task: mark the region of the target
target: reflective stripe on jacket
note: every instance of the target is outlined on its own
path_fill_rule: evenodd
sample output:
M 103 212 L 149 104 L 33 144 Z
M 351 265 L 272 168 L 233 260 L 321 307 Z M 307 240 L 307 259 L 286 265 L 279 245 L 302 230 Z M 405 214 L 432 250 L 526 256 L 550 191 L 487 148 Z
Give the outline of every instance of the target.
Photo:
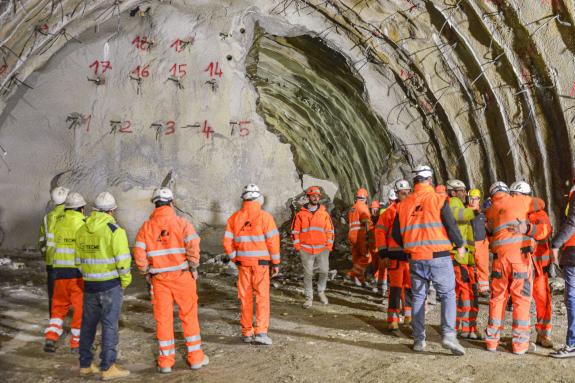
M 313 212 L 309 211 L 306 204 L 294 217 L 292 224 L 291 232 L 294 248 L 311 254 L 318 254 L 325 250 L 332 251 L 334 240 L 334 229 L 331 217 L 323 205 L 321 205 Z
M 97 211 L 93 211 L 90 216 L 86 219 L 86 223 L 77 231 L 76 238 L 76 255 L 75 262 L 82 274 L 83 279 L 88 282 L 102 282 L 114 279 L 119 277 L 122 288 L 126 288 L 131 282 L 132 278 L 130 270 L 131 264 L 131 256 L 129 248 L 127 236 L 125 230 L 116 224 L 114 217 L 109 214 Z
M 237 211 L 228 219 L 223 241 L 223 245 L 226 253 L 232 261 L 240 263 L 245 266 L 254 266 L 259 264 L 258 261 L 266 261 L 276 264 L 280 264 L 280 243 L 279 232 L 272 215 L 261 209 L 261 205 L 256 201 L 244 201 L 241 209 Z
M 54 235 L 54 227 L 56 223 L 64 218 L 64 205 L 62 204 L 54 207 L 49 213 L 44 216 L 39 232 L 38 247 L 45 259 L 46 266 L 52 266 L 55 248 Z
M 465 256 L 459 260 L 459 264 L 474 265 L 475 243 L 472 222 L 475 217 L 475 210 L 468 208 L 466 208 L 462 201 L 457 197 L 452 197 L 448 199 L 450 207 L 462 237 L 465 243 L 465 246 L 467 251 Z M 454 258 L 456 251 L 452 249 L 452 258 Z
M 76 233 L 80 227 L 84 225 L 85 216 L 80 212 L 73 210 L 65 210 L 63 218 L 56 223 L 54 227 L 54 240 L 55 244 L 54 248 L 53 263 L 53 268 L 67 268 L 76 269 L 75 256 L 75 251 Z
M 155 209 L 148 220 L 139 229 L 133 249 L 135 261 L 139 270 L 153 275 L 171 272 L 187 271 L 191 267 L 198 267 L 200 259 L 200 238 L 191 223 L 185 219 L 176 215 L 174 209 L 170 206 L 162 206 Z
M 399 204 L 397 214 L 399 221 L 399 227 L 403 243 L 404 251 L 409 254 L 411 259 L 416 260 L 423 260 L 432 259 L 435 253 L 440 253 L 447 252 L 447 256 L 452 247 L 452 243 L 448 236 L 447 231 L 442 221 L 441 214 L 441 210 L 446 201 L 446 196 L 437 194 L 432 186 L 418 182 L 414 187 L 413 193 Z

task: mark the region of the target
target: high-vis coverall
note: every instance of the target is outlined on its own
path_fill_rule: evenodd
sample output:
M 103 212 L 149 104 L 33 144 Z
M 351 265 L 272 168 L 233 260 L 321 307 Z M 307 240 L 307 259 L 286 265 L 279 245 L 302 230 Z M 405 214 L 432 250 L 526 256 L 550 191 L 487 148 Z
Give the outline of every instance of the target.
M 475 217 L 471 222 L 474 237 L 475 247 L 474 261 L 476 266 L 477 274 L 478 288 L 480 293 L 484 293 L 489 291 L 489 244 L 486 232 L 486 219 L 484 213 L 478 212 Z
M 244 201 L 241 209 L 228 218 L 223 244 L 226 253 L 238 266 L 239 273 L 237 285 L 238 289 L 238 296 L 241 303 L 241 316 L 240 321 L 243 336 L 248 336 L 267 333 L 269 328 L 270 302 L 269 292 L 270 286 L 270 276 L 269 265 L 280 265 L 280 248 L 279 233 L 273 217 L 267 212 L 262 210 L 260 204 L 256 201 Z M 256 325 L 253 327 L 254 295 L 256 303 Z
M 364 282 L 365 278 L 365 271 L 371 262 L 371 255 L 368 246 L 366 227 L 369 231 L 371 224 L 369 208 L 365 202 L 358 199 L 348 213 L 348 220 L 349 226 L 348 239 L 351 243 L 352 259 L 353 267 L 347 274 L 352 278 L 358 278 L 359 281 Z
M 83 293 L 84 284 L 82 276 L 75 263 L 75 249 L 76 233 L 79 228 L 84 225 L 84 215 L 80 212 L 73 210 L 65 210 L 63 218 L 54 225 L 53 270 L 55 281 L 51 315 L 49 325 L 45 330 L 45 340 L 57 341 L 62 334 L 64 320 L 69 310 L 73 308 L 73 315 L 71 325 L 71 333 L 70 348 L 79 348 L 82 315 Z M 49 250 L 52 246 L 46 248 Z
M 371 215 L 370 223 L 369 238 L 369 250 L 371 258 L 371 263 L 374 277 L 377 288 L 383 288 L 384 285 L 387 284 L 388 276 L 386 263 L 385 259 L 379 256 L 379 252 L 378 247 L 376 243 L 376 233 L 375 229 L 378 222 L 382 214 L 379 210 L 376 215 Z
M 490 237 L 490 248 L 494 256 L 492 268 L 491 294 L 488 325 L 486 331 L 486 347 L 490 350 L 495 350 L 499 344 L 500 334 L 503 324 L 505 310 L 509 295 L 512 297 L 513 309 L 512 336 L 512 349 L 514 353 L 524 353 L 528 350 L 530 335 L 530 305 L 532 294 L 532 285 L 533 279 L 531 238 L 521 234 L 514 234 L 508 230 L 508 225 L 514 225 L 521 221 L 526 222 L 529 214 L 544 208 L 544 202 L 540 199 L 522 195 L 512 196 L 503 192 L 497 192 L 492 197 L 492 205 L 486 210 L 486 215 Z
M 195 270 L 199 265 L 200 257 L 200 239 L 192 224 L 185 219 L 177 215 L 171 206 L 162 206 L 155 209 L 149 220 L 145 222 L 139 230 L 134 247 L 134 256 L 138 269 L 142 272 L 150 275 L 152 290 L 152 305 L 157 327 L 157 336 L 159 348 L 158 364 L 160 368 L 172 367 L 175 362 L 175 354 L 176 350 L 173 325 L 174 301 L 177 305 L 187 348 L 187 362 L 191 365 L 203 363 L 205 356 L 201 347 L 200 325 L 198 319 L 198 299 L 195 280 L 189 269 Z

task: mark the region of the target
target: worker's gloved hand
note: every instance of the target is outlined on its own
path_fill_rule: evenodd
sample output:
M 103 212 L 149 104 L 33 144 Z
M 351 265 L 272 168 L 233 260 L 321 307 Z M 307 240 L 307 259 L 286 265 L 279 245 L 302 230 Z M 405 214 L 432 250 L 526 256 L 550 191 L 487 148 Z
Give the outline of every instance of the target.
M 273 265 L 271 269 L 271 276 L 272 278 L 278 275 L 279 273 L 279 266 L 277 265 Z
M 463 245 L 462 247 L 456 249 L 456 253 L 454 257 L 455 259 L 458 263 L 462 263 L 464 261 L 466 254 L 466 249 Z
M 194 267 L 190 267 L 190 271 L 194 280 L 197 280 L 199 276 L 197 269 L 197 268 Z
M 551 255 L 550 259 L 552 264 L 559 265 L 559 249 L 553 248 L 551 250 Z

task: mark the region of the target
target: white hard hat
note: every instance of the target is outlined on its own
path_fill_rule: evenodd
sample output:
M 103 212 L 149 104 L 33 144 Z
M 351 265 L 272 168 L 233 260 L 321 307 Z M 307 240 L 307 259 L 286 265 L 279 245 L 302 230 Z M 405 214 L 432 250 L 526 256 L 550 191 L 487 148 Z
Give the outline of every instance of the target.
M 446 189 L 449 190 L 462 189 L 466 189 L 466 186 L 464 182 L 460 180 L 454 179 L 450 180 L 448 180 L 446 184 Z
M 173 193 L 169 188 L 161 187 L 163 188 L 158 188 L 154 190 L 153 195 L 151 201 L 153 203 L 160 201 L 165 202 L 169 202 L 173 200 Z
M 394 187 L 396 192 L 403 190 L 411 190 L 411 187 L 408 181 L 406 180 L 399 180 L 395 182 Z
M 116 200 L 115 199 L 111 193 L 104 191 L 106 192 L 101 192 L 96 198 L 94 204 L 97 210 L 102 211 L 109 211 L 113 210 L 117 208 Z
M 422 179 L 430 178 L 433 176 L 433 172 L 431 168 L 429 166 L 425 165 L 418 165 L 413 171 L 412 169 L 413 177 L 416 178 L 424 178 Z
M 509 188 L 505 183 L 501 181 L 498 181 L 491 185 L 489 189 L 490 195 L 493 195 L 498 192 L 502 192 L 509 193 Z
M 509 189 L 511 193 L 512 192 L 520 193 L 526 195 L 531 195 L 532 191 L 531 187 L 527 182 L 523 181 L 517 181 L 512 184 Z
M 259 187 L 255 184 L 249 184 L 244 187 L 241 197 L 244 200 L 250 201 L 258 198 L 262 196 L 261 195 Z
M 388 198 L 390 201 L 394 201 L 398 199 L 397 195 L 395 191 L 396 190 L 391 189 L 388 194 Z
M 64 203 L 69 193 L 69 189 L 59 186 L 54 188 L 51 192 L 51 198 L 52 202 L 56 205 L 59 205 Z
M 82 195 L 76 192 L 70 192 L 66 198 L 65 203 L 65 208 L 68 209 L 76 209 L 82 207 L 86 205 L 86 202 Z

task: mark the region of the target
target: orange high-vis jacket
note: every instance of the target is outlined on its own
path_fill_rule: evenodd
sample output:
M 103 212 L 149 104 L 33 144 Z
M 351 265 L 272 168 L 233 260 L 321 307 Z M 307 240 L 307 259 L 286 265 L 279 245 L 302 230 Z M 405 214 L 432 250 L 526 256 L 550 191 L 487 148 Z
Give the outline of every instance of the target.
M 399 245 L 392 236 L 393 225 L 397 215 L 397 209 L 399 202 L 393 202 L 380 217 L 376 226 L 375 232 L 376 238 L 376 245 L 378 250 L 383 250 L 385 257 L 392 259 L 406 260 L 407 258 L 402 246 Z
M 442 220 L 441 215 L 441 210 L 446 202 L 446 196 L 437 194 L 432 186 L 421 183 L 417 183 L 414 187 L 413 193 L 400 203 L 397 208 L 401 235 L 403 242 L 404 251 L 409 254 L 412 260 L 428 260 L 433 258 L 435 253 L 449 252 L 452 248 L 452 244 Z
M 191 267 L 199 267 L 200 255 L 200 239 L 192 224 L 185 219 L 176 215 L 174 209 L 170 206 L 162 206 L 155 209 L 148 220 L 142 225 L 137 234 L 134 249 L 134 257 L 139 271 L 157 274 L 174 271 L 187 270 Z
M 528 219 L 530 223 L 530 227 L 527 233 L 528 236 L 533 238 L 536 242 L 533 257 L 533 261 L 540 263 L 543 268 L 550 264 L 550 250 L 549 239 L 551 236 L 553 228 L 550 220 L 547 214 L 544 210 L 539 210 L 541 211 L 534 212 L 528 215 Z
M 256 201 L 244 201 L 241 209 L 234 213 L 228 220 L 224 237 L 223 244 L 226 253 L 233 262 L 239 263 L 243 266 L 255 266 L 259 264 L 269 264 L 270 260 L 273 265 L 280 264 L 280 240 L 278 230 L 272 215 L 261 209 L 261 205 Z
M 508 229 L 509 225 L 527 221 L 528 214 L 544 208 L 545 204 L 541 199 L 523 195 L 513 196 L 503 192 L 497 192 L 492 197 L 492 204 L 485 212 L 489 234 L 490 249 L 493 253 L 497 254 L 503 251 L 516 252 L 518 255 L 522 249 L 527 250 L 532 244 L 532 239 L 525 235 L 511 233 Z
M 296 215 L 293 220 L 291 233 L 294 247 L 297 251 L 301 250 L 310 254 L 318 254 L 325 250 L 332 251 L 334 240 L 334 227 L 330 215 L 322 204 L 312 213 L 305 205 Z
M 353 206 L 348 213 L 348 222 L 349 224 L 348 239 L 353 245 L 365 239 L 367 234 L 365 228 L 367 224 L 368 228 L 368 231 L 371 227 L 371 216 L 369 208 L 365 202 L 361 200 L 357 200 Z

